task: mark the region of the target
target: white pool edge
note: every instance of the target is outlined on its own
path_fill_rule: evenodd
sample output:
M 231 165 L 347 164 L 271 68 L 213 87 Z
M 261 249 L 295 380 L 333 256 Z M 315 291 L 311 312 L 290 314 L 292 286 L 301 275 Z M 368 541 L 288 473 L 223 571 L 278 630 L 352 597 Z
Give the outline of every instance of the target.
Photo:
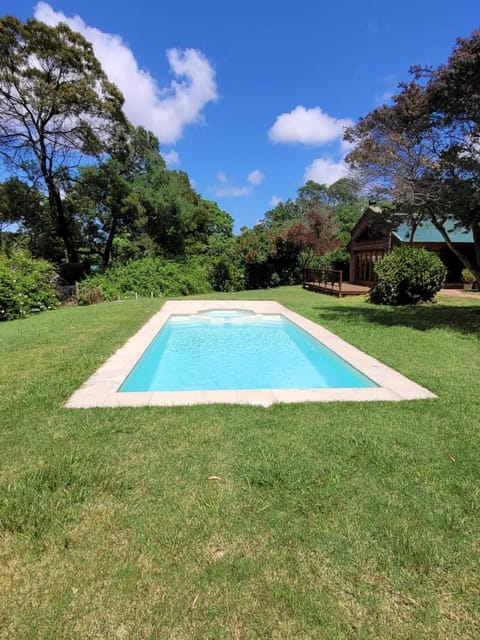
M 436 398 L 433 393 L 353 346 L 326 329 L 274 301 L 170 300 L 135 334 L 120 348 L 70 397 L 65 406 L 69 408 L 164 406 L 179 406 L 217 403 L 256 405 L 267 407 L 275 403 L 321 402 L 344 401 L 394 401 Z M 189 315 L 208 309 L 245 309 L 264 314 L 280 314 L 310 334 L 378 385 L 370 388 L 314 389 L 264 389 L 208 391 L 118 392 L 119 388 L 139 358 L 171 315 Z

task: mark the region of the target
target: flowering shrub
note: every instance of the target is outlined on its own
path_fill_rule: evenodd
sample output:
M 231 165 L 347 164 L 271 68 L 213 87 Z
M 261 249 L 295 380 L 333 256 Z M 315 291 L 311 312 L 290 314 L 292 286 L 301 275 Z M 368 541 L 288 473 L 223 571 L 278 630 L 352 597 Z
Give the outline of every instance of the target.
M 0 320 L 8 320 L 25 317 L 33 311 L 40 311 L 56 306 L 58 301 L 53 283 L 55 275 L 53 266 L 46 261 L 32 258 L 25 252 L 19 251 L 8 257 L 0 253 Z

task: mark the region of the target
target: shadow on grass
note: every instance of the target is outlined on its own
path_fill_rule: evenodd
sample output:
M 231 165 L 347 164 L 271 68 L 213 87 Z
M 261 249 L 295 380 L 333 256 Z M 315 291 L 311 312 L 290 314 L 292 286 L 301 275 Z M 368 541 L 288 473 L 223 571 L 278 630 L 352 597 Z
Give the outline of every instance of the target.
M 371 303 L 364 306 L 340 306 L 330 309 L 323 307 L 314 307 L 314 310 L 319 312 L 319 318 L 328 320 L 337 321 L 342 319 L 354 323 L 360 319 L 369 322 L 385 326 L 396 326 L 409 327 L 421 331 L 426 331 L 432 329 L 445 329 L 452 330 L 464 335 L 472 335 L 480 339 L 480 305 L 448 306 L 444 304 L 440 305 L 435 304 L 416 307 L 392 307 L 376 306 Z

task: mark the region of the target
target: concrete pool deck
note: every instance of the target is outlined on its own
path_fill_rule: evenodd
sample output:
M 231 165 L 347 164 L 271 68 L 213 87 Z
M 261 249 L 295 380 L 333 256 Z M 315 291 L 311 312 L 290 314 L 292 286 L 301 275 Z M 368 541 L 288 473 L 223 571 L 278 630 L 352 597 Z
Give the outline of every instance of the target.
M 166 302 L 161 309 L 134 335 L 107 360 L 71 397 L 65 405 L 69 408 L 166 406 L 179 406 L 216 403 L 258 405 L 266 407 L 276 403 L 351 401 L 394 401 L 435 398 L 434 394 L 356 348 L 326 329 L 274 301 L 179 300 Z M 135 364 L 171 315 L 191 315 L 209 309 L 227 309 L 250 310 L 256 313 L 282 315 L 318 340 L 379 386 L 366 388 L 301 389 L 263 389 L 208 391 L 172 391 L 118 392 L 119 388 Z

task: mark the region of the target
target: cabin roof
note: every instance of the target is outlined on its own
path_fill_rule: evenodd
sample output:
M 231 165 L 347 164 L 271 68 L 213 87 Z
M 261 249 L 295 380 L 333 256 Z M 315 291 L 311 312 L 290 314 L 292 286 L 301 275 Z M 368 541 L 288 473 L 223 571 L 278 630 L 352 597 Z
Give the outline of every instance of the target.
M 418 226 L 415 231 L 413 238 L 413 242 L 418 243 L 444 243 L 445 241 L 441 234 L 429 220 L 423 220 Z M 452 243 L 473 243 L 473 234 L 472 230 L 467 230 L 451 220 L 446 222 L 445 228 L 448 233 Z M 402 223 L 396 230 L 392 232 L 392 235 L 402 242 L 411 242 L 412 227 L 407 223 Z

